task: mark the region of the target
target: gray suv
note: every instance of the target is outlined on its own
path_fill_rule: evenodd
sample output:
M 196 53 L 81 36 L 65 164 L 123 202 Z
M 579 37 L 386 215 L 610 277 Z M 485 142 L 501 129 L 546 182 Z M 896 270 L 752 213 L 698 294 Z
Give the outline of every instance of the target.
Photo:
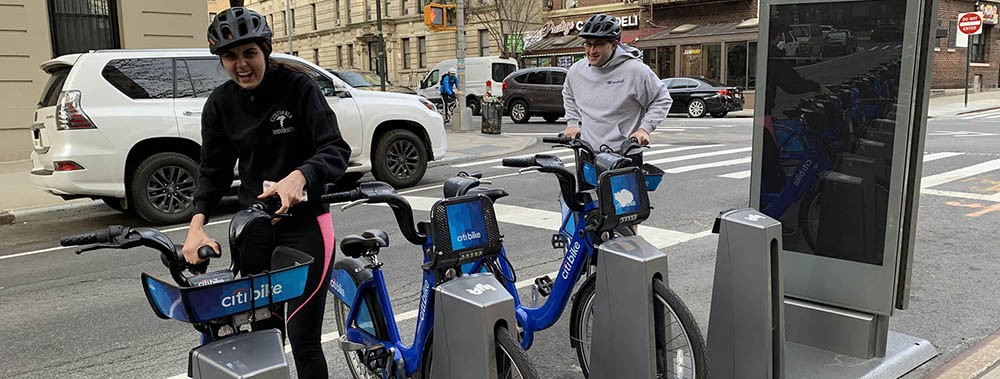
M 516 71 L 507 76 L 503 82 L 504 104 L 505 114 L 509 115 L 514 123 L 527 123 L 532 116 L 540 116 L 550 123 L 554 122 L 564 115 L 562 91 L 568 70 L 558 67 L 541 67 L 539 68 L 527 68 Z

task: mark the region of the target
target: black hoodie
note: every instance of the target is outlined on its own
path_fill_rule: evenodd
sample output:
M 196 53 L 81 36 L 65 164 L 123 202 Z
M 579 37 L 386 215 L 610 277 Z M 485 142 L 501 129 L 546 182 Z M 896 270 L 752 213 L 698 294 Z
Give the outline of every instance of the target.
M 336 117 L 317 86 L 308 76 L 282 68 L 269 68 L 257 89 L 245 90 L 231 80 L 217 87 L 206 101 L 202 115 L 202 146 L 200 172 L 194 197 L 194 210 L 208 218 L 224 193 L 228 192 L 233 180 L 233 169 L 238 157 L 241 185 L 238 196 L 240 207 L 248 207 L 263 191 L 263 180 L 278 182 L 296 169 L 301 170 L 307 181 L 308 201 L 293 206 L 289 211 L 294 216 L 315 216 L 326 212 L 328 207 L 319 201 L 327 183 L 332 183 L 341 177 L 347 167 L 351 148 L 341 136 Z

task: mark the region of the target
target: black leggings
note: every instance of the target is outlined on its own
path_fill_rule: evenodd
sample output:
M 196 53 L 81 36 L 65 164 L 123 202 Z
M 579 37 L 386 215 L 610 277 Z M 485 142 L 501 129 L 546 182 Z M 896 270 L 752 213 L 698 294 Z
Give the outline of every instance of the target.
M 312 256 L 314 260 L 310 267 L 305 290 L 301 296 L 287 303 L 288 318 L 282 311 L 272 311 L 273 317 L 252 324 L 255 330 L 276 328 L 287 334 L 290 341 L 297 372 L 299 378 L 328 378 L 327 365 L 321 344 L 322 325 L 324 318 L 327 291 L 325 287 L 332 264 L 334 252 L 333 230 L 330 215 L 327 213 L 316 217 L 294 217 L 283 219 L 273 226 L 266 222 L 258 222 L 245 232 L 241 257 L 236 257 L 243 274 L 259 273 L 270 269 L 271 254 L 275 246 L 287 246 L 304 252 Z

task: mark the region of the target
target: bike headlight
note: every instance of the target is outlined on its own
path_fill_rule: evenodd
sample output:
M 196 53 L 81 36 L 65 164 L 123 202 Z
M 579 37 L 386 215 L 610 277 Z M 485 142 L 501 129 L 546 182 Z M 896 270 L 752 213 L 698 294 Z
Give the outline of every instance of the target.
M 418 97 L 418 99 L 422 105 L 424 105 L 427 109 L 432 111 L 436 111 L 436 107 L 434 103 L 424 97 Z

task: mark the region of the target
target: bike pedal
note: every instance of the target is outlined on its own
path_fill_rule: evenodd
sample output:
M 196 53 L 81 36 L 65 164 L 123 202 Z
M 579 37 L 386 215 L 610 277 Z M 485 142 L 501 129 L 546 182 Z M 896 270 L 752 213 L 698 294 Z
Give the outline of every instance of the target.
M 550 294 L 554 283 L 548 275 L 535 279 L 534 284 L 538 287 L 538 292 L 541 296 L 546 297 Z
M 347 337 L 343 335 L 339 337 L 339 344 L 341 349 L 346 352 L 350 352 L 359 351 L 365 349 L 365 345 L 353 342 L 348 340 Z
M 557 233 L 552 235 L 551 242 L 553 249 L 561 249 L 565 248 L 566 244 L 566 240 L 564 236 L 561 234 Z

